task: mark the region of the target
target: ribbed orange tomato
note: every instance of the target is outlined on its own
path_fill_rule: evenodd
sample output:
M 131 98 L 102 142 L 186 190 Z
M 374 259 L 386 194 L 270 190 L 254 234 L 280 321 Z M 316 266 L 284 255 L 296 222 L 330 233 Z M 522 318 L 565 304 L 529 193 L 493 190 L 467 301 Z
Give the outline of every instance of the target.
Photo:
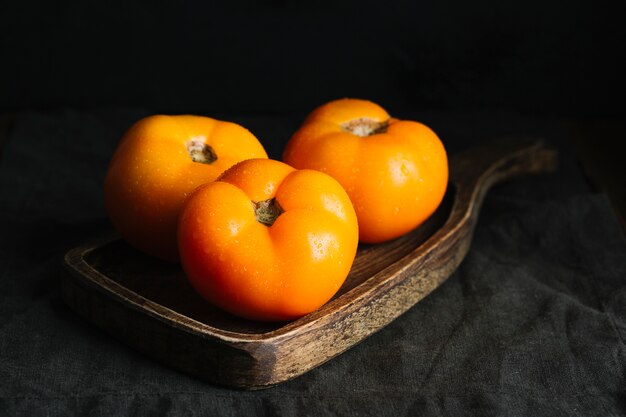
M 199 185 L 215 180 L 223 171 L 241 160 L 252 158 L 267 158 L 266 152 L 254 135 L 239 125 L 206 117 L 187 115 L 173 116 L 157 115 L 145 118 L 134 124 L 126 133 L 119 144 L 111 160 L 104 183 L 104 193 L 106 208 L 113 225 L 124 239 L 138 249 L 153 256 L 174 261 L 178 259 L 176 232 L 178 216 L 185 198 Z
M 193 287 L 205 298 L 215 305 L 238 316 L 258 320 L 290 320 L 314 311 L 329 300 L 338 290 L 347 276 L 355 257 L 358 241 L 358 227 L 355 213 L 348 196 L 338 182 L 326 174 L 311 170 L 296 170 L 282 162 L 266 159 L 254 159 L 241 162 L 226 171 L 219 180 L 199 187 L 186 201 L 179 220 L 178 237 L 182 265 Z
M 299 169 L 306 168 L 318 170 L 329 174 L 339 181 L 350 196 L 358 217 L 361 242 L 376 243 L 399 237 L 421 224 L 434 212 L 441 202 L 446 191 L 448 179 L 448 167 L 446 151 L 438 136 L 428 127 L 418 122 L 394 119 L 380 106 L 370 101 L 353 99 L 343 99 L 330 102 L 314 110 L 290 139 L 282 157 L 285 162 Z

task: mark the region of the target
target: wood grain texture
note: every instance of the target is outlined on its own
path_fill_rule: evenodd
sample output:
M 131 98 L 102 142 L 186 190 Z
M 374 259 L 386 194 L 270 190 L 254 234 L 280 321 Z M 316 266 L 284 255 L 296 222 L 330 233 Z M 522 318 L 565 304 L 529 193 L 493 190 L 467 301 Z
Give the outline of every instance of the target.
M 62 281 L 63 295 L 67 304 L 79 314 L 125 343 L 167 365 L 215 384 L 249 389 L 268 387 L 298 376 L 338 355 L 383 327 L 410 308 L 444 282 L 460 264 L 469 249 L 473 231 L 484 196 L 493 183 L 516 176 L 552 170 L 556 163 L 556 151 L 536 141 L 510 140 L 471 150 L 450 158 L 450 186 L 443 202 L 435 214 L 422 226 L 401 238 L 382 244 L 360 246 L 349 277 L 335 297 L 317 311 L 292 322 L 264 323 L 240 319 L 209 305 L 192 290 L 179 266 L 159 261 L 139 253 L 116 237 L 72 249 L 65 257 L 66 273 Z

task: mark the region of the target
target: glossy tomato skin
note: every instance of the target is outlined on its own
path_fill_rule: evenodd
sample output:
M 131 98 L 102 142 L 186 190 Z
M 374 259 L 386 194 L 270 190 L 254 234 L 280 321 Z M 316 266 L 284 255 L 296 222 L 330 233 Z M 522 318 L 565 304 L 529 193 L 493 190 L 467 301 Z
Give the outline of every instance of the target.
M 110 162 L 104 184 L 105 205 L 110 219 L 118 232 L 129 244 L 150 255 L 166 260 L 178 261 L 176 231 L 178 216 L 184 200 L 199 185 L 215 180 L 222 172 L 239 161 L 250 158 L 267 158 L 266 152 L 254 135 L 239 125 L 202 116 L 184 115 L 177 116 L 155 115 L 140 120 L 129 129 L 119 143 Z M 193 162 L 189 149 L 206 144 L 216 159 L 210 163 Z
M 436 209 L 442 201 L 448 182 L 448 164 L 446 152 L 440 139 L 429 127 L 417 122 L 394 119 L 382 108 L 371 101 L 352 99 L 341 99 L 326 104 L 313 111 L 290 139 L 283 155 L 283 161 L 299 169 L 305 168 L 319 170 L 332 176 L 340 182 L 350 196 L 358 217 L 361 241 L 368 243 L 378 243 L 401 236 L 423 223 Z M 352 129 L 356 124 L 370 128 Z
M 242 161 L 224 173 L 218 181 L 200 186 L 187 200 L 180 216 L 178 234 L 182 265 L 192 285 L 202 296 L 215 305 L 240 317 L 264 321 L 291 320 L 315 310 L 328 301 L 338 290 L 349 273 L 358 246 L 358 227 L 355 213 L 348 196 L 338 182 L 326 174 L 311 170 L 296 170 L 282 162 L 265 159 Z M 282 212 L 271 225 L 259 222 L 255 214 L 255 203 L 274 200 Z

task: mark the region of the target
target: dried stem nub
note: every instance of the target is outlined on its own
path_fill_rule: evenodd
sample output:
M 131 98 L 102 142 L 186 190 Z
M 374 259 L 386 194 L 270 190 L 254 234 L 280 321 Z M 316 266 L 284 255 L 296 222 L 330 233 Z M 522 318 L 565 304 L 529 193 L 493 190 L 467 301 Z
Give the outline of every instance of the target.
M 200 140 L 196 139 L 192 139 L 187 142 L 187 150 L 193 162 L 201 163 L 206 164 L 210 164 L 217 160 L 217 156 L 213 148 L 209 145 Z
M 278 203 L 275 198 L 272 198 L 267 200 L 257 202 L 253 202 L 254 211 L 255 211 L 256 220 L 263 224 L 267 226 L 273 225 L 277 218 L 284 212 Z
M 365 137 L 370 136 L 381 133 L 385 133 L 387 130 L 389 125 L 389 121 L 387 120 L 381 122 L 367 117 L 351 120 L 342 124 L 341 127 L 344 131 L 348 132 L 360 137 Z

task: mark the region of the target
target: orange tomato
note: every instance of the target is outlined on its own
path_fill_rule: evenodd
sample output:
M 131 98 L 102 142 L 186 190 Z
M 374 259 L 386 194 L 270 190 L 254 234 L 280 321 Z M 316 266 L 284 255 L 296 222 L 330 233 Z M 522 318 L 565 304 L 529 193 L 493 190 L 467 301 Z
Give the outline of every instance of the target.
M 241 162 L 225 172 L 218 181 L 202 185 L 191 195 L 185 204 L 179 220 L 178 237 L 182 265 L 193 287 L 206 299 L 215 305 L 238 316 L 258 320 L 290 320 L 306 314 L 320 307 L 334 295 L 347 277 L 355 256 L 358 243 L 358 227 L 355 213 L 348 196 L 338 182 L 326 174 L 311 170 L 296 170 L 281 162 L 268 159 L 254 159 Z
M 383 108 L 371 101 L 352 99 L 343 99 L 330 102 L 314 110 L 290 139 L 283 155 L 283 160 L 296 168 L 309 168 L 328 173 L 340 182 L 350 196 L 358 217 L 361 242 L 376 243 L 392 239 L 405 234 L 419 225 L 431 215 L 442 201 L 448 183 L 448 167 L 446 151 L 441 141 L 431 129 L 421 123 L 391 118 Z
M 105 204 L 110 219 L 119 233 L 129 244 L 152 256 L 174 261 L 178 259 L 176 232 L 178 216 L 185 198 L 199 185 L 215 180 L 223 171 L 241 160 L 252 158 L 266 158 L 267 154 L 257 139 L 246 129 L 236 124 L 206 117 L 189 115 L 173 116 L 157 115 L 145 118 L 134 124 L 126 133 L 119 144 L 110 162 L 104 185 Z

